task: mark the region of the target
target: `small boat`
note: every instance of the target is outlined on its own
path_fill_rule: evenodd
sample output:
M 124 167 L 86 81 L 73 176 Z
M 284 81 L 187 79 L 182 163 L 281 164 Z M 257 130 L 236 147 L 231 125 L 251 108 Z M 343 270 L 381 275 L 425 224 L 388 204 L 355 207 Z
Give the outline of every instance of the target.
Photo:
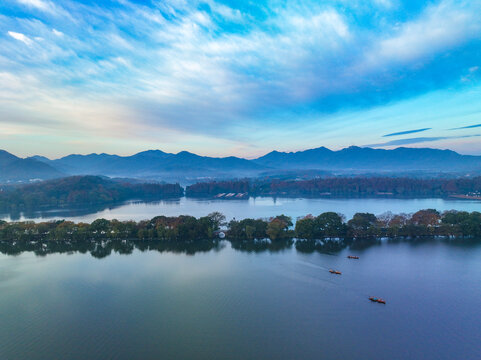
M 347 258 L 352 259 L 359 259 L 359 256 L 356 256 L 348 255 Z
M 339 275 L 343 274 L 341 272 L 336 270 L 331 269 L 328 271 L 332 274 L 336 274 Z
M 382 304 L 386 304 L 385 300 L 381 299 L 382 298 L 372 297 L 373 296 L 369 297 L 369 300 L 373 302 L 381 303 Z

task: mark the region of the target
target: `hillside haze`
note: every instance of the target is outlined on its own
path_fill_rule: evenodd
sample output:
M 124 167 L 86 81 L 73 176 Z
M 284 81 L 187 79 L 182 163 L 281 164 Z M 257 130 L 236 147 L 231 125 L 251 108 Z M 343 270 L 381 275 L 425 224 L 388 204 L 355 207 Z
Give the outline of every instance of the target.
M 259 158 L 250 160 L 237 157 L 210 157 L 198 155 L 185 151 L 174 154 L 156 150 L 144 151 L 131 156 L 123 156 L 106 154 L 70 155 L 54 160 L 39 156 L 22 159 L 5 151 L 0 151 L 0 166 L 1 170 L 0 181 L 27 181 L 33 179 L 49 179 L 70 175 L 101 175 L 114 177 L 147 178 L 174 181 L 182 181 L 187 179 L 256 177 L 282 173 L 299 174 L 310 170 L 330 172 L 340 175 L 361 174 L 365 173 L 392 176 L 412 172 L 435 174 L 475 175 L 481 173 L 481 156 L 462 155 L 450 150 L 441 150 L 426 148 L 398 148 L 391 150 L 351 147 L 336 151 L 323 147 L 296 152 L 285 152 L 273 151 Z
M 435 170 L 444 172 L 477 171 L 481 170 L 481 156 L 462 155 L 450 150 L 442 150 L 426 148 L 398 148 L 391 150 L 364 148 L 352 146 L 338 151 L 333 151 L 324 147 L 296 152 L 283 152 L 273 151 L 255 160 L 258 164 L 273 168 L 286 169 L 312 169 L 335 170 L 374 171 L 431 171 Z
M 56 178 L 66 175 L 63 172 L 45 162 L 40 161 L 34 158 L 23 159 L 13 155 L 3 150 L 0 150 L 0 182 L 15 181 L 25 181 L 37 179 L 43 179 L 41 180 Z
M 189 177 L 234 177 L 240 174 L 244 176 L 254 175 L 266 168 L 264 166 L 245 159 L 234 157 L 217 158 L 200 156 L 186 151 L 180 152 L 176 154 L 166 153 L 159 150 L 149 150 L 130 156 L 122 156 L 105 154 L 71 155 L 55 160 L 43 160 L 48 164 L 67 173 L 74 175 L 85 175 L 83 174 L 114 176 L 178 178 Z

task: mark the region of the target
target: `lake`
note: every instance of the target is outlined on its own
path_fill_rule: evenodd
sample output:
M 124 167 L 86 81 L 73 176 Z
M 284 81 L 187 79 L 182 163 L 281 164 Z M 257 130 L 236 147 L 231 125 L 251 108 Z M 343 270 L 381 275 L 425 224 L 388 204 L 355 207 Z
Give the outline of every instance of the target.
M 223 240 L 215 249 L 193 254 L 135 250 L 129 255 L 114 253 L 101 259 L 79 253 L 37 256 L 28 251 L 15 256 L 0 254 L 0 359 L 243 359 L 481 359 L 481 312 L 478 307 L 481 296 L 481 246 L 434 242 L 381 244 L 361 250 L 344 250 L 335 254 L 300 253 L 292 247 L 279 251 L 244 252 L 231 248 L 230 243 Z M 383 297 L 387 305 L 372 303 L 367 298 L 371 295 Z M 327 271 L 331 268 L 342 270 L 342 275 L 332 275 Z M 347 260 L 348 253 L 360 256 L 359 260 Z
M 27 213 L 7 214 L 0 215 L 0 219 L 8 221 L 28 220 L 39 221 L 58 219 L 65 219 L 75 221 L 91 222 L 99 218 L 126 220 L 138 220 L 150 219 L 158 215 L 175 216 L 181 215 L 204 216 L 214 211 L 218 211 L 226 215 L 227 219 L 240 219 L 248 217 L 255 218 L 266 218 L 282 214 L 288 215 L 295 218 L 309 214 L 317 215 L 323 212 L 330 211 L 343 213 L 349 220 L 355 212 L 370 212 L 378 215 L 387 211 L 395 213 L 411 213 L 421 209 L 433 208 L 441 211 L 450 210 L 481 211 L 481 202 L 476 200 L 434 199 L 393 199 L 379 198 L 341 199 L 279 198 L 265 197 L 251 198 L 247 200 L 207 200 L 187 198 L 183 197 L 182 199 L 149 203 L 141 202 L 131 202 L 109 207 L 94 207 L 41 211 Z

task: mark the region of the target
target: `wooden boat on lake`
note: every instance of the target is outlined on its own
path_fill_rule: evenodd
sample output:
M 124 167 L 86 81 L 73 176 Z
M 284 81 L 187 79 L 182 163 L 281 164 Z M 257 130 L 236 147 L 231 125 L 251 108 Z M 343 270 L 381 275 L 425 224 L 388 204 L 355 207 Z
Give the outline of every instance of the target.
M 339 275 L 343 274 L 341 272 L 336 270 L 331 269 L 328 271 L 332 274 L 336 274 Z
M 369 297 L 369 300 L 373 302 L 384 304 L 386 304 L 385 300 L 381 299 L 382 298 L 372 297 L 373 296 Z
M 352 259 L 359 259 L 359 256 L 356 256 L 348 255 L 347 258 Z

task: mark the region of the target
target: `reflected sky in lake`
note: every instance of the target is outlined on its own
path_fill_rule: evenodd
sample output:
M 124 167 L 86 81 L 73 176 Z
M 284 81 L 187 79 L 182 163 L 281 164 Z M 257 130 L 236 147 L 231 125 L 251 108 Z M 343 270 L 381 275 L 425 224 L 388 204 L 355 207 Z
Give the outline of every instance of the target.
M 243 252 L 234 250 L 226 241 L 219 249 L 193 255 L 134 250 L 130 255 L 113 254 L 100 260 L 87 254 L 50 254 L 41 258 L 28 251 L 18 256 L 0 255 L 0 358 L 5 359 L 161 359 L 430 359 L 481 358 L 479 300 L 481 296 L 481 247 L 430 242 L 415 245 L 404 243 L 373 246 L 363 250 L 346 250 L 333 254 L 302 254 L 290 248 L 276 252 Z M 370 295 L 385 297 L 387 305 L 373 304 L 366 298 Z M 330 275 L 329 268 L 342 270 L 342 276 Z M 359 254 L 360 260 L 347 260 L 346 254 Z
M 98 218 L 125 220 L 138 220 L 150 219 L 158 215 L 175 216 L 181 215 L 204 216 L 214 211 L 218 211 L 226 215 L 227 219 L 240 219 L 248 217 L 257 218 L 264 218 L 284 214 L 291 216 L 295 218 L 309 214 L 317 215 L 323 212 L 330 211 L 342 213 L 349 219 L 355 212 L 370 212 L 377 215 L 389 211 L 396 213 L 411 213 L 421 209 L 433 208 L 440 211 L 451 210 L 481 211 L 481 202 L 473 200 L 417 199 L 386 199 L 382 198 L 342 199 L 277 198 L 265 197 L 251 198 L 247 200 L 203 200 L 184 197 L 180 199 L 149 203 L 139 202 L 132 202 L 102 209 L 98 207 L 56 210 L 0 215 L 0 219 L 7 220 L 30 220 L 39 221 L 57 219 L 66 219 L 76 221 L 91 222 Z

